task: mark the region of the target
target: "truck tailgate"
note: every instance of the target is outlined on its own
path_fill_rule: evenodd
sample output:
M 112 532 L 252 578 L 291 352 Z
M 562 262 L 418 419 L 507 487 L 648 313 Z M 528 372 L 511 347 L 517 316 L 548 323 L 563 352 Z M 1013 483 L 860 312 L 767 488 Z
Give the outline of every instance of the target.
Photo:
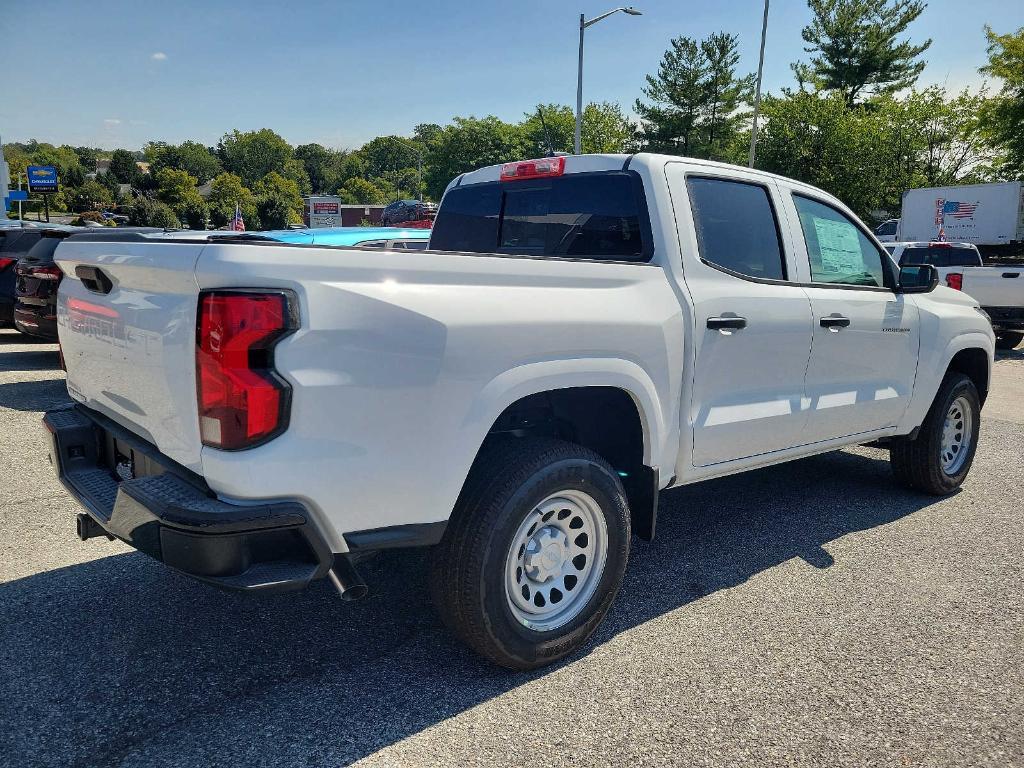
M 195 346 L 198 293 L 194 267 L 205 243 L 180 241 L 173 242 L 99 241 L 71 238 L 60 244 L 54 257 L 65 275 L 58 296 L 58 331 L 68 375 L 67 381 L 70 397 L 100 412 L 157 446 L 161 452 L 188 468 L 199 472 L 201 449 L 196 401 Z
M 990 267 L 975 267 L 952 271 L 962 271 L 963 277 L 962 290 L 975 299 L 984 307 L 1024 307 L 1024 268 L 1016 267 L 992 266 Z

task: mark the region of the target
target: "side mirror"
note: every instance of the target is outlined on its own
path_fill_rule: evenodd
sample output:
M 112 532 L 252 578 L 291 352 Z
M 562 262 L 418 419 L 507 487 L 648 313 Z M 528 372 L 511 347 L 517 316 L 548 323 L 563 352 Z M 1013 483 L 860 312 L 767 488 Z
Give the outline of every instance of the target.
M 939 275 L 935 266 L 930 264 L 906 264 L 900 266 L 899 272 L 898 291 L 902 293 L 925 293 L 933 291 L 939 283 Z

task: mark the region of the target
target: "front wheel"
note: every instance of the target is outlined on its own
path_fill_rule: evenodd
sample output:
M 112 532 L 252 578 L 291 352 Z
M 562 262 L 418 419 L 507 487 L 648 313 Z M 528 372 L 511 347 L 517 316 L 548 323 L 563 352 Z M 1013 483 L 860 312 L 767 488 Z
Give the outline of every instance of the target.
M 949 373 L 943 381 L 932 405 L 915 439 L 904 439 L 894 442 L 890 450 L 891 463 L 897 479 L 909 487 L 935 495 L 946 495 L 957 489 L 965 480 L 974 459 L 980 431 L 980 400 L 976 387 L 970 379 L 962 374 Z
M 464 642 L 494 663 L 513 669 L 532 669 L 554 662 L 582 646 L 603 619 L 620 586 L 628 557 L 631 531 L 628 507 L 618 475 L 600 456 L 581 446 L 548 438 L 501 439 L 486 445 L 475 463 L 443 539 L 432 555 L 430 582 L 433 601 L 445 624 Z

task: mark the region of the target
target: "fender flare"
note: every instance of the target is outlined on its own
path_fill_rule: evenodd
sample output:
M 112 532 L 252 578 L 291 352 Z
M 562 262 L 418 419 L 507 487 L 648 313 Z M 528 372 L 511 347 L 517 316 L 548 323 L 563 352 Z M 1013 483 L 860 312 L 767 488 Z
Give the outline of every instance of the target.
M 481 389 L 467 413 L 462 427 L 475 433 L 477 451 L 491 427 L 505 409 L 524 397 L 548 391 L 578 387 L 613 387 L 624 391 L 634 400 L 640 418 L 644 443 L 644 462 L 647 466 L 658 467 L 664 458 L 667 433 L 667 425 L 656 387 L 647 372 L 637 364 L 620 358 L 575 358 L 577 359 L 542 361 L 526 364 L 509 369 L 496 376 Z

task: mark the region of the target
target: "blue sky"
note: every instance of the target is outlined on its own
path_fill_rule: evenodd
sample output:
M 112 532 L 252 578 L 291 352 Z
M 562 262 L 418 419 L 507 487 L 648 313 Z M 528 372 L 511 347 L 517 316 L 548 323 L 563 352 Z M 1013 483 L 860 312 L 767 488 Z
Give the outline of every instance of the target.
M 195 0 L 50 0 L 46 2 L 0 0 L 0 55 L 7 69 L 0 90 L 0 135 L 6 140 L 40 139 L 60 144 L 138 148 L 148 139 L 176 142 L 191 138 L 213 145 L 225 131 L 271 127 L 294 144 L 316 141 L 330 146 L 354 148 L 377 134 L 408 134 L 418 122 L 448 122 L 453 115 L 487 115 L 517 121 L 538 102 L 575 103 L 578 13 L 593 16 L 615 6 L 604 1 L 520 0 L 500 2 L 378 0 L 374 3 L 315 0 L 232 3 Z M 739 35 L 744 71 L 756 70 L 762 0 L 635 0 L 644 16 L 616 15 L 587 30 L 584 99 L 617 101 L 629 109 L 673 36 L 700 37 L 722 29 Z M 922 82 L 975 87 L 983 80 L 976 70 L 985 60 L 984 23 L 1003 33 L 1024 25 L 1024 3 L 1017 0 L 933 0 L 911 29 L 914 39 L 933 38 Z M 805 0 L 772 0 L 766 51 L 765 88 L 771 92 L 793 83 L 788 63 L 803 55 L 799 29 L 810 19 Z

